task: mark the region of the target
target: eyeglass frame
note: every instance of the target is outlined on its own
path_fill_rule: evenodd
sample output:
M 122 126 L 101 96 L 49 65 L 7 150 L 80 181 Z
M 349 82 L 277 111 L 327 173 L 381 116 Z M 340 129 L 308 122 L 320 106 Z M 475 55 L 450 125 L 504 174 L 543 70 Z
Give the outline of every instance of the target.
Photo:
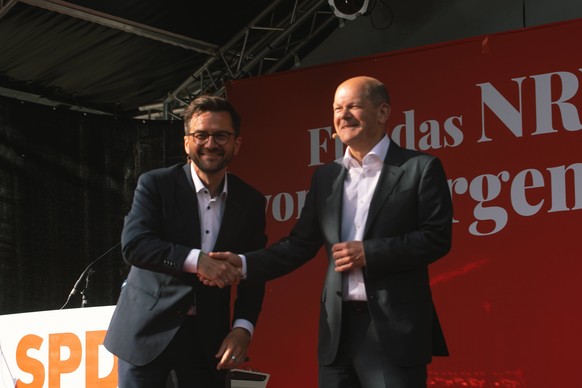
M 231 132 L 225 131 L 219 131 L 211 133 L 204 131 L 195 131 L 186 135 L 193 138 L 194 143 L 197 145 L 204 145 L 208 143 L 210 137 L 213 137 L 215 143 L 219 145 L 223 146 L 229 143 L 231 136 L 236 137 L 236 134 Z M 227 135 L 226 139 L 222 140 L 218 140 L 217 136 L 222 136 Z M 201 139 L 197 138 L 197 135 L 202 135 L 207 137 L 205 139 Z

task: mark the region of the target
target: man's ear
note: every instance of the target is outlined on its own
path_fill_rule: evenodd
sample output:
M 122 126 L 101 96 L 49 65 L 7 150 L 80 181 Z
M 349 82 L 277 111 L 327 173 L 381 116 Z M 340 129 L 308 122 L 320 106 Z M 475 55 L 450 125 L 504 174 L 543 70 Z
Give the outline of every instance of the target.
M 378 110 L 378 119 L 381 124 L 385 124 L 387 121 L 390 115 L 391 111 L 391 107 L 388 103 L 384 103 L 382 104 L 381 104 Z
M 240 137 L 236 137 L 234 141 L 235 141 L 234 146 L 234 155 L 237 155 L 240 149 L 242 142 L 242 137 L 238 136 Z
M 190 136 L 184 136 L 184 149 L 186 154 L 189 155 L 190 152 L 189 147 Z

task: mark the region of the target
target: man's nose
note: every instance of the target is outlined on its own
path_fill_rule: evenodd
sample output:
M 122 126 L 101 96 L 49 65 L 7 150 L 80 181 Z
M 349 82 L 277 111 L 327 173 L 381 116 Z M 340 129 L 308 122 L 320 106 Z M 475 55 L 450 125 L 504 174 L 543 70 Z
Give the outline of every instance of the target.
M 342 109 L 338 111 L 337 112 L 337 116 L 342 119 L 347 117 L 351 117 L 351 111 L 350 113 L 349 109 Z
M 210 135 L 207 140 L 206 145 L 206 146 L 210 148 L 219 146 L 215 139 L 215 137 L 214 135 Z

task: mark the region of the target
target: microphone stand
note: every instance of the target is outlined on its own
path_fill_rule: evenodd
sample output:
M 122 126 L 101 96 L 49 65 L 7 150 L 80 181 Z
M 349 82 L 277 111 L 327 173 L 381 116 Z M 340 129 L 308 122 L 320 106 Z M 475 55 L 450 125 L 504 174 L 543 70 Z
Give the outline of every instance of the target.
M 95 273 L 93 266 L 109 253 L 121 245 L 119 241 L 118 243 L 109 249 L 93 261 L 86 267 L 77 280 L 74 285 L 68 296 L 66 301 L 60 309 L 62 309 L 67 306 L 71 299 L 73 295 L 79 294 L 82 296 L 82 300 L 81 307 L 86 307 L 88 303 L 85 292 L 89 285 L 90 276 Z M 81 284 L 85 279 L 85 286 L 81 289 Z
M 79 292 L 82 297 L 82 300 L 81 307 L 87 307 L 88 303 L 88 300 L 85 293 L 85 290 L 87 290 L 89 286 L 90 280 L 90 276 L 94 274 L 96 272 L 95 271 L 91 266 L 87 272 L 87 274 L 85 280 L 85 287 Z

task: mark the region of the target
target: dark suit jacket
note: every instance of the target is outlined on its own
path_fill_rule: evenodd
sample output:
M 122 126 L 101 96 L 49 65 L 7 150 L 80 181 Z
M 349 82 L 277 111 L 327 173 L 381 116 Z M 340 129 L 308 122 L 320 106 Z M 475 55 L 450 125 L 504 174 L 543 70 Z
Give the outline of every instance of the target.
M 115 355 L 135 365 L 144 365 L 150 362 L 162 352 L 177 332 L 190 306 L 195 299 L 200 332 L 200 344 L 211 359 L 230 330 L 230 287 L 221 288 L 204 286 L 195 275 L 182 272 L 183 263 L 192 248 L 201 248 L 201 238 L 198 205 L 191 174 L 190 165 L 186 164 L 150 171 L 139 178 L 131 209 L 125 220 L 122 236 L 122 248 L 124 260 L 132 266 L 127 279 L 127 284 L 123 287 L 104 342 L 105 347 Z M 265 246 L 267 239 L 265 232 L 265 197 L 235 176 L 228 174 L 228 193 L 222 222 L 215 246 L 216 251 L 242 251 L 257 249 Z M 243 318 L 256 325 L 264 294 L 264 284 L 242 284 L 238 287 L 233 319 Z
M 405 366 L 427 364 L 433 355 L 447 355 L 448 351 L 433 304 L 429 280 L 428 265 L 447 253 L 451 247 L 452 203 L 444 171 L 439 160 L 429 155 L 401 148 L 392 141 L 370 207 L 363 241 L 367 265 L 363 270 L 369 310 L 382 346 L 388 356 L 397 364 Z M 332 244 L 340 242 L 343 187 L 346 170 L 339 160 L 316 169 L 300 218 L 288 237 L 264 250 L 247 253 L 247 281 L 272 279 L 294 270 L 315 256 L 323 244 L 330 260 L 321 297 L 319 333 L 319 363 L 328 366 L 336 357 L 340 338 L 342 309 L 342 275 L 334 271 L 335 265 L 331 253 Z

